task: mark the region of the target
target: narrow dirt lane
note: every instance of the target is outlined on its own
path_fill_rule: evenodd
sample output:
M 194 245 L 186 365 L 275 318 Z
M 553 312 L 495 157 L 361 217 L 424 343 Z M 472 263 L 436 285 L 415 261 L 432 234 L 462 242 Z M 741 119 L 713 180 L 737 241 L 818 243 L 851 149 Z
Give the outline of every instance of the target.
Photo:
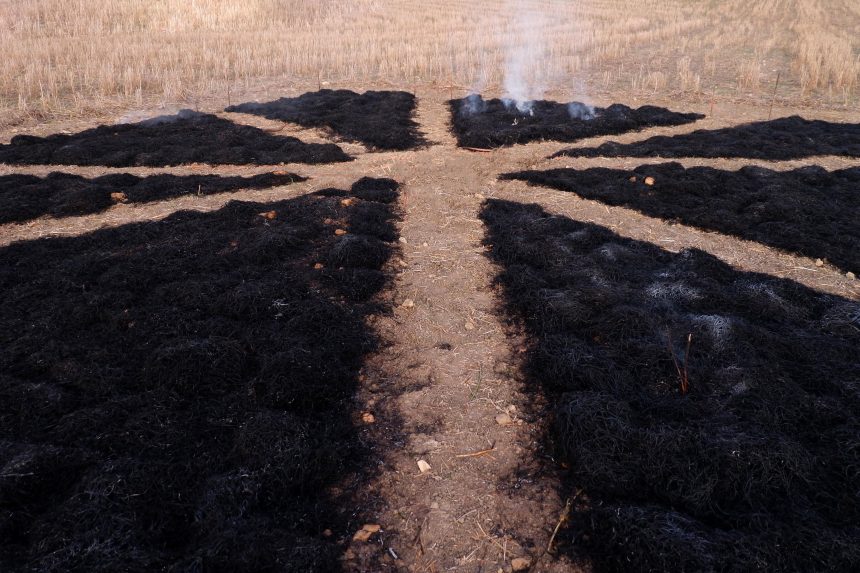
M 353 543 L 348 569 L 365 572 L 379 566 L 403 571 L 509 571 L 513 558 L 535 559 L 546 545 L 562 506 L 552 478 L 533 475 L 540 454 L 538 428 L 531 416 L 530 398 L 520 393 L 516 375 L 516 351 L 498 318 L 491 283 L 494 271 L 482 248 L 483 228 L 478 216 L 484 190 L 497 176 L 489 156 L 457 150 L 447 128 L 447 110 L 441 100 L 422 104 L 419 122 L 437 144 L 394 166 L 392 176 L 404 183 L 402 203 L 405 212 L 401 232 L 404 265 L 396 288 L 395 303 L 399 305 L 394 316 L 378 321 L 377 328 L 393 345 L 370 367 L 386 390 L 398 395 L 389 403 L 402 422 L 402 441 L 392 440 L 383 454 L 386 469 L 371 488 L 386 501 L 378 520 L 383 529 L 376 544 Z M 577 570 L 568 564 L 557 563 L 550 569 L 536 563 L 533 570 Z M 422 472 L 417 462 L 429 463 L 430 469 Z

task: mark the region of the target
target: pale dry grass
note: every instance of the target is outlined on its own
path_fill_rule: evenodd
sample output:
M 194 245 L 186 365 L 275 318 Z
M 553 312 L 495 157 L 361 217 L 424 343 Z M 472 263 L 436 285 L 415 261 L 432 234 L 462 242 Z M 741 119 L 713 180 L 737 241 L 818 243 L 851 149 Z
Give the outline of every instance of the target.
M 429 84 L 500 90 L 510 47 L 539 39 L 541 58 L 527 69 L 544 87 L 586 97 L 590 93 L 641 92 L 763 98 L 769 93 L 778 72 L 781 76 L 781 96 L 831 105 L 846 105 L 856 100 L 860 70 L 860 10 L 854 0 L 725 0 L 721 1 L 659 0 L 445 0 L 243 0 L 0 0 L 0 112 L 7 121 L 25 116 L 77 115 L 93 110 L 191 101 L 208 93 L 239 90 L 253 81 L 275 78 L 305 85 L 320 81 L 405 86 Z

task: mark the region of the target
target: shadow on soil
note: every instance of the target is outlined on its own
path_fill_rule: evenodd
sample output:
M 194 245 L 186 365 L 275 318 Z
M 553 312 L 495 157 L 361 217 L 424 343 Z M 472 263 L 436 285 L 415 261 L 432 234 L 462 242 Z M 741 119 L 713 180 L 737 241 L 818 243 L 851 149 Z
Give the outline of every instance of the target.
M 76 175 L 54 172 L 43 178 L 30 175 L 16 175 L 0 176 L 0 223 L 23 222 L 47 215 L 54 217 L 80 216 L 100 212 L 118 203 L 143 203 L 165 200 L 188 195 L 200 196 L 249 189 L 256 189 L 287 185 L 307 179 L 291 173 L 269 173 L 246 177 L 222 177 L 211 175 L 180 176 L 163 174 L 141 177 L 128 174 L 112 174 L 90 179 Z
M 452 129 L 460 147 L 492 148 L 543 140 L 570 142 L 594 136 L 625 133 L 655 126 L 671 126 L 687 124 L 705 117 L 699 113 L 679 113 L 655 106 L 642 106 L 636 110 L 621 104 L 614 104 L 606 108 L 594 108 L 578 102 L 562 103 L 551 101 L 539 101 L 529 102 L 529 110 L 520 110 L 511 102 L 497 99 L 485 100 L 478 95 L 472 95 L 465 98 L 448 101 L 452 119 Z
M 597 200 L 610 205 L 629 207 L 647 215 L 736 236 L 810 257 L 826 259 L 847 271 L 860 272 L 860 190 L 860 167 L 830 172 L 815 166 L 782 172 L 751 166 L 732 171 L 703 167 L 685 168 L 676 162 L 657 165 L 643 165 L 631 171 L 602 168 L 526 171 L 503 175 L 501 179 L 517 179 L 575 193 L 583 198 Z M 645 183 L 646 177 L 654 178 L 651 186 Z
M 599 571 L 856 571 L 860 566 L 860 491 L 860 363 L 860 303 L 816 292 L 796 283 L 759 274 L 739 272 L 699 249 L 672 253 L 647 243 L 621 238 L 605 228 L 545 213 L 540 207 L 490 199 L 482 209 L 491 259 L 500 266 L 499 283 L 512 324 L 522 325 L 532 339 L 526 367 L 527 384 L 545 393 L 553 407 L 548 414 L 549 437 L 558 456 L 570 469 L 569 496 L 580 487 L 566 550 L 588 555 Z
M 576 157 L 656 157 L 675 158 L 692 157 L 715 158 L 744 158 L 768 160 L 786 160 L 825 155 L 860 157 L 860 124 L 836 123 L 818 120 L 807 120 L 797 115 L 768 121 L 754 122 L 732 127 L 713 130 L 698 130 L 691 133 L 672 136 L 657 136 L 638 142 L 627 144 L 607 142 L 593 148 L 573 148 L 556 153 L 553 157 L 565 156 Z
M 276 136 L 258 128 L 237 124 L 213 115 L 184 110 L 175 115 L 159 117 L 132 124 L 102 126 L 71 135 L 57 134 L 42 138 L 28 135 L 16 135 L 8 145 L 0 145 L 0 163 L 18 164 L 95 165 L 114 167 L 146 166 L 159 167 L 197 163 L 245 165 L 276 165 L 282 163 L 301 163 L 316 164 L 349 161 L 350 157 L 337 145 L 305 143 L 294 137 Z
M 410 150 L 426 144 L 413 118 L 416 110 L 416 99 L 414 95 L 403 91 L 369 91 L 361 94 L 348 90 L 326 90 L 307 93 L 295 98 L 282 98 L 272 102 L 260 103 L 251 102 L 229 107 L 224 111 L 253 114 L 276 120 L 299 124 L 304 127 L 325 128 L 344 140 L 361 143 L 374 150 Z
M 271 203 L 232 202 L 215 213 L 179 212 L 162 221 L 134 224 L 77 237 L 16 243 L 0 251 L 0 456 L 0 568 L 4 571 L 336 571 L 339 557 L 362 517 L 352 500 L 374 468 L 356 419 L 354 395 L 364 358 L 380 344 L 365 319 L 390 307 L 375 296 L 392 278 L 383 268 L 395 248 L 397 211 L 393 205 L 374 201 L 375 194 L 396 198 L 396 182 L 364 179 L 347 200 L 317 195 Z

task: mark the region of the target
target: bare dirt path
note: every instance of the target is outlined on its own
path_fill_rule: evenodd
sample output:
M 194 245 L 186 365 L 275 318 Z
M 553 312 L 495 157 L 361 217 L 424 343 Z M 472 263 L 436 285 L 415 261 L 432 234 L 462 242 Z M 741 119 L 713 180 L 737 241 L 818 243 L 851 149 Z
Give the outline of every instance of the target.
M 374 326 L 389 345 L 368 363 L 358 401 L 376 419 L 366 427 L 366 438 L 374 444 L 379 472 L 358 497 L 381 530 L 366 541 L 353 541 L 343 558 L 345 571 L 509 572 L 516 557 L 531 559 L 533 571 L 587 571 L 587 564 L 542 555 L 566 501 L 559 496 L 556 468 L 541 447 L 543 432 L 540 397 L 525 393 L 517 375 L 521 341 L 502 324 L 492 283 L 495 271 L 480 244 L 485 232 L 477 216 L 485 196 L 540 203 L 552 212 L 606 226 L 625 236 L 650 241 L 672 251 L 694 245 L 740 268 L 788 277 L 813 288 L 854 299 L 860 297 L 860 285 L 831 267 L 816 268 L 814 261 L 727 236 L 700 231 L 549 189 L 532 188 L 519 181 L 498 181 L 498 174 L 525 168 L 606 166 L 631 168 L 654 159 L 545 159 L 568 144 L 541 143 L 476 154 L 457 149 L 449 132 L 445 90 L 420 94 L 419 122 L 433 146 L 411 153 L 365 153 L 357 146 L 344 146 L 358 158 L 350 164 L 277 167 L 311 177 L 309 181 L 279 188 L 180 199 L 143 205 L 121 205 L 99 214 L 59 220 L 44 218 L 21 225 L 0 226 L 0 245 L 51 235 L 74 235 L 107 226 L 160 218 L 180 209 L 214 210 L 231 200 L 273 201 L 329 187 L 346 188 L 361 176 L 392 177 L 402 184 L 401 256 L 395 262 L 399 275 L 391 296 L 396 306 L 393 315 L 376 318 Z M 752 109 L 678 128 L 665 128 L 611 138 L 625 143 L 660 133 L 678 133 L 760 119 L 761 110 Z M 739 160 L 683 160 L 683 164 L 738 168 L 745 164 L 764 164 L 779 170 L 817 163 L 831 170 L 860 163 L 839 158 L 811 158 L 801 161 L 774 163 Z M 175 169 L 128 169 L 138 175 L 152 172 L 250 174 L 274 168 L 189 166 Z M 111 169 L 0 166 L 0 174 L 63 171 L 95 176 Z M 233 114 L 230 118 L 265 127 L 264 120 Z M 322 137 L 306 131 L 290 131 L 305 139 Z M 429 470 L 420 471 L 418 461 L 429 463 Z
M 491 281 L 494 273 L 482 247 L 483 228 L 478 216 L 484 190 L 496 179 L 496 166 L 485 156 L 456 149 L 447 129 L 447 112 L 441 100 L 422 104 L 419 121 L 436 145 L 412 155 L 408 164 L 397 163 L 391 175 L 403 182 L 402 254 L 405 263 L 396 286 L 395 303 L 400 304 L 393 317 L 381 319 L 377 326 L 393 345 L 371 365 L 382 386 L 397 395 L 389 404 L 389 411 L 399 416 L 403 432 L 402 443 L 392 443 L 383 456 L 386 470 L 371 487 L 387 501 L 378 518 L 383 531 L 372 551 L 363 543 L 353 543 L 351 570 L 372 570 L 381 553 L 391 570 L 440 571 L 494 571 L 510 569 L 512 558 L 535 558 L 546 543 L 562 507 L 551 478 L 534 476 L 534 460 L 539 457 L 539 427 L 533 423 L 529 398 L 521 393 L 514 377 L 516 354 L 496 313 Z M 576 570 L 567 564 L 556 563 L 552 570 Z M 421 473 L 419 459 L 429 464 L 430 469 Z

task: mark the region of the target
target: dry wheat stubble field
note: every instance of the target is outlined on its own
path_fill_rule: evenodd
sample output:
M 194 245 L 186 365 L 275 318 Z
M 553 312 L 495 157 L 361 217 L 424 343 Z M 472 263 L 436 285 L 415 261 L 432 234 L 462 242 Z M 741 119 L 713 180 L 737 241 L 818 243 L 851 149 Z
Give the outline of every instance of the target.
M 403 0 L 352 0 L 348 1 L 256 0 L 239 3 L 224 0 L 98 1 L 60 0 L 0 1 L 0 51 L 4 56 L 0 73 L 0 105 L 4 122 L 59 114 L 65 116 L 160 103 L 194 102 L 215 94 L 240 98 L 243 91 L 262 81 L 368 83 L 413 87 L 427 85 L 487 88 L 501 85 L 507 45 L 537 32 L 546 38 L 541 71 L 546 86 L 582 95 L 607 94 L 683 95 L 691 98 L 765 99 L 771 95 L 778 73 L 782 79 L 778 97 L 794 105 L 840 107 L 856 104 L 860 63 L 857 43 L 860 8 L 850 0 L 684 1 L 680 0 L 598 1 L 507 0 L 503 1 L 438 0 L 416 3 Z
M 540 142 L 475 153 L 456 148 L 445 100 L 471 89 L 500 96 L 510 45 L 538 30 L 546 39 L 539 74 L 545 97 L 562 101 L 586 98 L 597 104 L 657 105 L 709 115 L 695 124 L 589 139 L 578 147 L 719 128 L 767 118 L 778 73 L 780 80 L 772 116 L 802 115 L 834 122 L 857 123 L 860 7 L 846 0 L 742 2 L 622 1 L 421 2 L 356 0 L 347 2 L 250 1 L 81 2 L 68 0 L 0 1 L 4 61 L 0 81 L 0 143 L 17 134 L 71 132 L 188 107 L 309 143 L 331 143 L 331 132 L 221 110 L 229 104 L 299 95 L 321 86 L 357 90 L 398 88 L 418 94 L 416 120 L 430 145 L 414 151 L 370 152 L 360 144 L 336 141 L 355 160 L 349 163 L 268 165 L 189 164 L 171 167 L 27 166 L 0 165 L 0 175 L 66 172 L 91 178 L 108 174 L 254 175 L 286 170 L 308 178 L 288 185 L 215 194 L 192 193 L 157 202 L 116 204 L 90 215 L 32 220 L 0 226 L 0 245 L 41 245 L 33 240 L 56 236 L 19 273 L 56 274 L 69 293 L 117 311 L 95 320 L 91 304 L 82 315 L 98 327 L 100 319 L 123 336 L 135 321 L 121 314 L 130 287 L 83 246 L 78 258 L 104 275 L 80 291 L 58 253 L 78 236 L 122 260 L 154 265 L 145 236 L 178 253 L 189 287 L 163 279 L 147 287 L 179 297 L 164 304 L 173 311 L 209 308 L 259 336 L 261 324 L 279 329 L 274 313 L 287 313 L 297 287 L 275 303 L 254 297 L 278 288 L 265 273 L 273 254 L 286 252 L 285 265 L 328 263 L 314 232 L 360 221 L 349 188 L 362 176 L 390 178 L 400 183 L 396 242 L 372 310 L 335 298 L 339 312 L 319 315 L 325 328 L 346 313 L 369 328 L 314 334 L 323 360 L 330 360 L 328 341 L 374 336 L 382 342 L 342 375 L 353 397 L 327 405 L 279 403 L 264 373 L 284 355 L 257 350 L 234 378 L 221 379 L 222 362 L 203 371 L 234 388 L 239 410 L 207 388 L 198 413 L 166 390 L 153 414 L 128 414 L 139 402 L 116 402 L 106 415 L 62 386 L 93 374 L 73 356 L 56 361 L 48 371 L 5 368 L 3 374 L 25 378 L 24 391 L 3 396 L 33 396 L 34 418 L 70 407 L 58 428 L 103 427 L 128 443 L 152 444 L 151 464 L 181 472 L 181 460 L 162 466 L 184 415 L 209 436 L 194 447 L 213 459 L 211 476 L 195 465 L 203 480 L 182 490 L 198 497 L 186 502 L 141 481 L 140 471 L 122 474 L 127 457 L 109 453 L 110 472 L 98 465 L 99 444 L 77 450 L 66 471 L 88 488 L 72 493 L 59 486 L 44 500 L 64 500 L 54 509 L 28 499 L 50 485 L 72 445 L 49 443 L 30 457 L 20 447 L 24 409 L 5 418 L 19 423 L 0 479 L 16 479 L 0 499 L 0 531 L 17 531 L 0 556 L 12 571 L 165 567 L 191 570 L 506 571 L 527 558 L 533 571 L 660 570 L 660 552 L 605 531 L 589 545 L 591 490 L 573 500 L 573 519 L 562 519 L 572 489 L 549 441 L 546 421 L 557 397 L 528 377 L 535 334 L 512 321 L 501 305 L 506 292 L 492 285 L 503 269 L 487 244 L 486 198 L 538 204 L 550 214 L 604 227 L 627 239 L 663 248 L 669 257 L 689 247 L 700 249 L 742 272 L 764 273 L 856 304 L 859 284 L 834 265 L 733 236 L 686 226 L 634 210 L 497 176 L 520 170 L 603 167 L 623 170 L 663 161 L 659 158 L 548 158 L 571 144 Z M 177 347 L 191 361 L 213 358 L 190 330 L 216 328 L 207 317 L 193 316 L 197 323 L 162 324 L 160 316 L 137 319 L 184 344 L 157 346 L 160 370 L 184 382 L 188 374 L 167 371 Z M 753 164 L 784 172 L 814 164 L 831 171 L 859 166 L 856 157 L 812 157 L 782 161 L 683 158 L 679 163 L 733 171 Z M 324 223 L 305 216 L 303 202 L 293 212 L 314 253 L 315 260 L 292 259 L 296 238 L 288 226 L 276 227 L 294 200 L 335 188 L 348 199 L 327 198 L 314 209 L 331 209 Z M 227 311 L 194 264 L 226 256 L 246 263 L 235 285 L 225 266 Z M 712 570 L 720 566 L 684 553 L 720 545 L 682 530 L 683 571 Z M 247 230 L 232 199 L 278 206 L 273 220 L 250 216 Z M 245 356 L 233 343 L 237 334 L 218 321 L 215 351 Z M 285 468 L 309 462 L 335 476 L 282 475 L 266 458 Z M 219 244 L 206 251 L 206 233 L 181 231 L 198 220 L 217 227 Z M 304 381 L 315 375 L 336 383 L 319 364 L 306 365 L 296 350 Z M 82 512 L 86 526 L 52 525 L 53 509 L 67 520 Z M 353 537 L 365 523 L 382 527 L 365 542 Z M 55 472 L 32 484 L 19 476 L 48 467 Z M 307 506 L 283 502 L 296 493 L 315 496 Z M 165 506 L 164 514 L 142 510 L 137 498 Z M 309 427 L 331 442 L 320 445 L 305 435 Z M 312 426 L 327 416 L 339 417 L 339 424 Z M 91 348 L 94 366 L 103 366 L 99 348 Z M 135 233 L 127 247 L 119 241 L 127 228 Z M 16 506 L 33 512 L 25 519 L 14 516 Z M 100 282 L 120 285 L 105 295 Z M 10 272 L 4 289 L 18 284 Z M 215 395 L 217 417 L 207 410 Z M 544 15 L 534 20 L 523 5 Z M 635 551 L 654 553 L 637 561 Z

